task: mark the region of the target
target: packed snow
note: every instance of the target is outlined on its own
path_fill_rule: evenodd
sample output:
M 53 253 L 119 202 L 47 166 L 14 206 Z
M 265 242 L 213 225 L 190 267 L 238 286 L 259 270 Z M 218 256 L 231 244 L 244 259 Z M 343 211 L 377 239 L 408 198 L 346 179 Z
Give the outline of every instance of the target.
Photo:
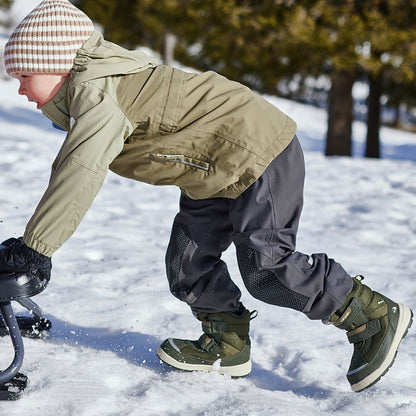
M 161 363 L 156 355 L 157 346 L 169 336 L 196 338 L 200 336 L 200 324 L 191 314 L 189 308 L 170 294 L 165 276 L 164 256 L 173 219 L 178 209 L 179 191 L 173 187 L 155 187 L 121 178 L 109 172 L 106 183 L 76 233 L 53 257 L 53 277 L 47 289 L 35 298 L 53 324 L 49 339 L 25 339 L 25 360 L 21 371 L 29 377 L 30 383 L 23 397 L 17 402 L 0 402 L 0 414 L 11 416 L 92 416 L 181 415 L 197 416 L 352 415 L 416 415 L 416 332 L 412 328 L 401 346 L 394 367 L 373 387 L 359 394 L 351 391 L 345 376 L 352 352 L 344 332 L 317 321 L 310 321 L 301 313 L 264 304 L 252 298 L 245 289 L 239 275 L 233 246 L 224 255 L 232 275 L 242 290 L 245 305 L 259 314 L 251 323 L 253 372 L 245 379 L 234 379 L 214 373 L 192 373 L 176 371 Z M 299 127 L 298 135 L 305 150 L 307 176 L 305 188 L 305 205 L 298 237 L 298 249 L 306 253 L 326 252 L 342 264 L 352 275 L 363 274 L 367 285 L 416 310 L 416 255 L 416 135 L 387 128 L 381 130 L 383 160 L 362 159 L 366 125 L 354 122 L 354 158 L 323 156 L 326 116 L 323 110 L 273 97 L 266 97 L 295 119 Z M 51 127 L 50 122 L 23 97 L 17 96 L 18 83 L 12 80 L 0 80 L 0 239 L 20 236 L 47 184 L 51 165 L 65 135 Z M 0 368 L 7 367 L 14 353 L 8 337 L 0 340 Z M 22 18 L 37 2 L 18 0 L 14 4 Z

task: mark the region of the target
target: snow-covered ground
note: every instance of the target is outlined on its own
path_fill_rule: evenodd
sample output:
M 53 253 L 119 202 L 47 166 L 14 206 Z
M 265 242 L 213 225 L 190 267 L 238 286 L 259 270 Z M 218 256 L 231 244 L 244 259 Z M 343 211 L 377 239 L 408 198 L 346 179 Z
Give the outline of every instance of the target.
M 395 364 L 384 378 L 372 388 L 359 394 L 352 393 L 345 377 L 352 350 L 343 331 L 309 320 L 300 313 L 259 303 L 246 292 L 239 275 L 233 247 L 224 255 L 234 279 L 242 289 L 246 306 L 259 312 L 251 328 L 253 371 L 248 378 L 235 380 L 217 374 L 185 373 L 175 371 L 160 363 L 155 353 L 159 343 L 169 336 L 197 338 L 200 334 L 200 326 L 186 306 L 170 295 L 164 271 L 164 255 L 173 218 L 178 208 L 178 190 L 172 187 L 154 187 L 124 179 L 110 173 L 102 190 L 75 235 L 53 257 L 53 278 L 47 290 L 35 298 L 54 325 L 47 340 L 25 339 L 25 359 L 22 371 L 29 376 L 30 384 L 24 396 L 18 402 L 0 402 L 0 415 L 66 416 L 207 415 L 230 416 L 321 415 L 416 415 L 416 330 L 411 330 L 401 346 Z M 304 210 L 298 240 L 298 249 L 307 253 L 324 252 L 337 259 L 352 274 L 364 274 L 370 286 L 416 309 L 416 218 L 416 135 L 382 128 L 383 160 L 361 159 L 366 127 L 360 123 L 354 124 L 355 158 L 325 158 L 322 154 L 326 125 L 326 114 L 321 110 L 272 97 L 268 98 L 298 121 L 300 138 L 305 150 L 307 173 Z M 21 234 L 48 181 L 50 166 L 64 138 L 26 99 L 17 95 L 16 81 L 0 81 L 0 240 Z M 0 369 L 8 366 L 13 354 L 10 340 L 0 338 Z M 20 0 L 15 2 L 27 11 L 38 2 Z

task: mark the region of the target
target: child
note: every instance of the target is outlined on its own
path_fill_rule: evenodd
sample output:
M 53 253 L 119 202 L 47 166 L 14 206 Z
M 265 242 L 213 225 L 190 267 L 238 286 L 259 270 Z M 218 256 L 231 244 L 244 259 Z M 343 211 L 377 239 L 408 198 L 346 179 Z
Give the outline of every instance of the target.
M 103 39 L 87 16 L 66 0 L 44 0 L 15 29 L 6 45 L 4 57 L 7 72 L 20 81 L 19 94 L 26 95 L 54 124 L 69 132 L 53 165 L 49 185 L 26 229 L 23 238 L 6 240 L 0 254 L 0 270 L 9 272 L 39 270 L 49 279 L 51 266 L 50 257 L 74 232 L 104 181 L 108 169 L 126 177 L 158 185 L 176 184 L 181 190 L 180 211 L 175 218 L 166 257 L 166 267 L 171 293 L 189 305 L 194 314 L 202 323 L 203 335 L 197 340 L 169 339 L 163 342 L 157 352 L 161 360 L 179 369 L 216 371 L 234 376 L 245 376 L 251 371 L 249 323 L 253 315 L 240 302 L 241 292 L 231 279 L 220 254 L 235 243 L 240 273 L 249 292 L 262 301 L 302 312 L 311 319 L 325 321 L 345 330 L 354 351 L 347 377 L 354 391 L 360 391 L 374 384 L 391 366 L 400 342 L 412 324 L 412 312 L 408 307 L 394 302 L 364 285 L 361 277 L 351 278 L 341 266 L 325 254 L 306 255 L 295 251 L 296 234 L 302 207 L 304 175 L 304 161 L 294 121 L 249 89 L 212 72 L 192 74 L 157 64 L 140 51 L 129 51 Z

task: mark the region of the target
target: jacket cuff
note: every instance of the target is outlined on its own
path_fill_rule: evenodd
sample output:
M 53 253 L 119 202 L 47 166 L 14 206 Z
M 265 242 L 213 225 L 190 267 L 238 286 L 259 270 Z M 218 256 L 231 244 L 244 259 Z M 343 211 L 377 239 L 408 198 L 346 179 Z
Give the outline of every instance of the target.
M 26 245 L 34 250 L 39 253 L 47 257 L 51 257 L 56 250 L 57 248 L 52 247 L 48 245 L 48 244 L 37 239 L 33 236 L 31 236 L 25 232 L 23 236 L 23 240 Z

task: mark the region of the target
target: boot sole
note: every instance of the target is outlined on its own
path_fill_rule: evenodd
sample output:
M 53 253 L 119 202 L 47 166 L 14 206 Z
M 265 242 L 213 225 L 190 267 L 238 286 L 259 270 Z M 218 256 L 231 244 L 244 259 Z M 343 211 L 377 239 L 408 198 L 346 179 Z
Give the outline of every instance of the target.
M 166 353 L 163 349 L 159 347 L 157 351 L 157 354 L 160 359 L 167 364 L 177 369 L 188 371 L 202 371 L 211 372 L 215 371 L 221 374 L 228 375 L 232 377 L 244 377 L 248 375 L 251 371 L 252 365 L 250 360 L 245 363 L 237 365 L 231 366 L 221 366 L 221 359 L 219 359 L 212 364 L 192 364 L 178 361 Z
M 389 351 L 381 365 L 371 374 L 356 384 L 351 385 L 352 390 L 355 392 L 359 392 L 373 385 L 380 380 L 380 378 L 386 374 L 394 362 L 401 340 L 407 335 L 408 331 L 412 324 L 413 320 L 413 312 L 406 306 L 398 303 L 399 309 L 399 319 L 395 335 L 394 336 Z

